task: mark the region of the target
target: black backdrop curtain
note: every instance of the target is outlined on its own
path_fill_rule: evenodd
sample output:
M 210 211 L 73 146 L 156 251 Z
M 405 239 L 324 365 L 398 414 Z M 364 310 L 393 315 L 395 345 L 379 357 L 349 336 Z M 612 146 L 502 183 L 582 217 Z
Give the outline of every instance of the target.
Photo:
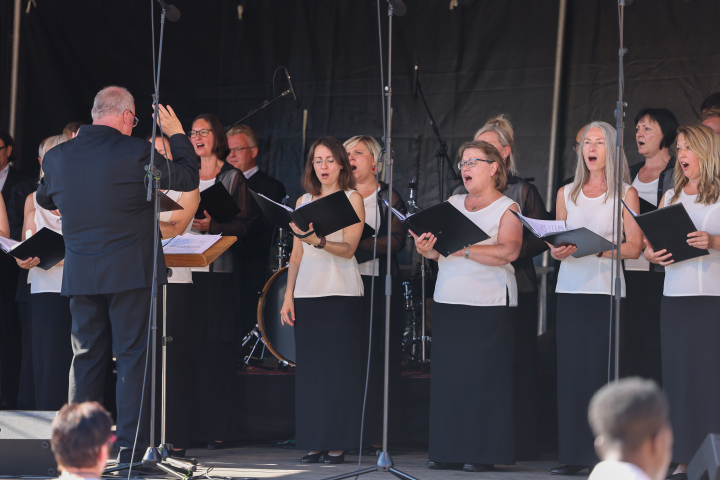
M 323 134 L 343 139 L 358 134 L 382 135 L 381 91 L 377 2 L 371 0 L 175 0 L 183 15 L 177 23 L 167 23 L 163 57 L 161 101 L 174 107 L 188 131 L 193 118 L 201 112 L 215 113 L 228 125 L 273 95 L 273 73 L 278 65 L 288 66 L 303 108 L 308 110 L 308 145 Z M 437 146 L 421 103 L 412 99 L 412 69 L 418 59 L 421 81 L 455 164 L 455 152 L 492 114 L 509 113 L 516 129 L 516 148 L 521 176 L 534 177 L 544 197 L 546 185 L 558 6 L 558 0 L 460 0 L 454 9 L 450 0 L 405 0 L 409 13 L 393 22 L 393 142 L 398 190 L 406 197 L 408 180 L 417 177 L 421 204 L 428 205 L 438 202 Z M 44 137 L 60 133 L 67 121 L 89 121 L 93 96 L 101 87 L 112 84 L 125 85 L 135 96 L 140 123 L 133 133 L 141 137 L 150 133 L 152 91 L 151 0 L 39 0 L 22 19 L 21 62 L 17 164 L 35 171 L 37 146 Z M 720 15 L 720 2 L 712 0 L 638 0 L 626 10 L 626 100 L 629 104 L 625 151 L 633 164 L 637 159 L 632 121 L 636 111 L 647 105 L 673 109 L 680 122 L 695 122 L 702 98 L 720 88 L 720 67 L 717 32 Z M 613 112 L 617 95 L 618 17 L 616 0 L 571 0 L 568 9 L 558 155 L 560 180 L 570 175 L 575 165 L 569 149 L 578 128 L 590 120 L 602 119 L 614 125 Z M 302 114 L 287 97 L 246 121 L 261 135 L 261 167 L 285 183 L 292 197 L 300 194 L 299 179 L 303 163 Z M 1 126 L 6 128 L 9 82 L 12 0 L 0 0 Z M 387 43 L 387 1 L 380 1 L 382 33 Z M 276 75 L 274 93 L 286 89 L 284 76 Z M 159 33 L 159 10 L 155 4 L 156 38 Z M 451 187 L 450 175 L 446 172 L 446 188 Z M 386 42 L 381 49 L 387 61 Z

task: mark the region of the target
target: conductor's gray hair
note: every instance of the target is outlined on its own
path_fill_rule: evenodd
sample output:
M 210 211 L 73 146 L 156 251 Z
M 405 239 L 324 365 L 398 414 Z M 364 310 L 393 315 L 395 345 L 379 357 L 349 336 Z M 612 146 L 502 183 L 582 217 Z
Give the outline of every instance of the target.
M 118 86 L 109 86 L 100 90 L 95 97 L 91 114 L 94 121 L 107 116 L 121 116 L 127 109 L 134 113 L 135 104 L 133 96 L 126 88 Z

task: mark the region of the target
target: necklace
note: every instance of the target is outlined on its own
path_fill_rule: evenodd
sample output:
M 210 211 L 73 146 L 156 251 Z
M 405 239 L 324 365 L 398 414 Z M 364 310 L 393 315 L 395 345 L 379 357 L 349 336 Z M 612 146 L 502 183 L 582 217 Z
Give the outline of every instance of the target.
M 472 198 L 481 198 L 479 197 L 473 197 L 472 195 L 468 194 L 466 198 L 466 203 L 467 201 L 468 206 L 472 211 L 476 211 L 479 208 L 484 205 L 488 202 L 489 198 L 485 199 L 474 205 L 470 202 L 471 197 Z

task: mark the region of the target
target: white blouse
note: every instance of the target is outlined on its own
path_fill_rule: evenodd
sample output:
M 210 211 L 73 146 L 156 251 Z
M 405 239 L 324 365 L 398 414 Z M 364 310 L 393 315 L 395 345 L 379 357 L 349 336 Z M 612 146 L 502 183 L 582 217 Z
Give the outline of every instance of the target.
M 513 267 L 510 263 L 500 266 L 489 266 L 461 257 L 451 255 L 447 257 L 438 257 L 439 270 L 434 295 L 434 301 L 443 303 L 476 306 L 517 306 L 517 287 Z M 464 205 L 466 195 L 452 195 L 447 201 L 491 237 L 475 245 L 493 245 L 497 243 L 500 220 L 510 206 L 517 203 L 507 197 L 503 196 L 483 209 L 473 212 L 466 209 Z
M 648 183 L 641 182 L 638 174 L 632 184 L 632 185 L 637 191 L 640 198 L 648 202 L 657 207 L 657 201 L 658 179 Z M 625 259 L 624 261 L 625 269 L 631 271 L 649 271 L 650 267 L 650 263 L 642 255 L 637 259 Z
M 379 225 L 377 197 L 377 190 L 364 199 L 365 213 L 366 217 L 364 222 L 377 231 Z M 379 258 L 375 259 L 366 261 L 358 265 L 359 270 L 361 275 L 374 276 L 379 276 Z
M 561 262 L 556 289 L 556 293 L 589 294 L 602 294 L 611 295 L 613 291 L 613 285 L 612 272 L 613 260 L 606 258 L 600 258 L 595 255 L 589 255 L 581 258 L 570 256 Z M 604 194 L 594 198 L 589 198 L 581 191 L 575 203 L 570 198 L 571 184 L 564 187 L 564 195 L 567 214 L 566 224 L 568 229 L 584 227 L 593 232 L 614 243 L 615 239 L 613 216 L 614 202 Z M 620 274 L 621 284 L 621 296 L 626 297 L 624 276 L 621 270 Z M 623 200 L 631 185 L 623 184 Z
M 44 293 L 60 293 L 61 289 L 63 273 L 63 266 L 56 265 L 48 270 L 44 270 L 36 267 L 28 271 L 27 283 L 31 284 L 31 294 Z M 62 234 L 62 219 L 40 206 L 37 202 L 35 193 L 33 193 L 33 200 L 35 211 L 34 220 L 36 225 L 37 231 L 44 227 L 56 232 Z
M 303 252 L 294 291 L 294 298 L 309 298 L 329 296 L 362 296 L 364 292 L 357 262 L 354 256 L 348 259 L 329 253 L 324 249 L 320 249 L 301 241 Z M 326 236 L 327 242 L 343 242 L 343 229 Z M 301 203 L 309 203 L 313 197 L 309 194 L 304 194 Z M 345 194 L 349 197 L 353 190 L 346 190 Z
M 665 270 L 664 296 L 720 296 L 720 251 L 709 248 L 709 255 L 699 257 L 668 265 Z M 720 201 L 708 206 L 695 202 L 697 195 L 687 195 L 682 191 L 677 201 L 683 204 L 698 231 L 705 231 L 712 235 L 720 235 Z M 675 191 L 669 189 L 664 195 L 664 204 L 668 205 Z

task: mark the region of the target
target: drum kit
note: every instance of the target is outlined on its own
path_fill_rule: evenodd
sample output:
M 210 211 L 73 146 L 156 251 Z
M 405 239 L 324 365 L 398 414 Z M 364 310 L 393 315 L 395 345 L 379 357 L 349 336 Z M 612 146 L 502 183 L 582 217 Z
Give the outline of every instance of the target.
M 273 242 L 273 249 L 271 275 L 264 287 L 258 302 L 256 326 L 243 338 L 242 347 L 251 349 L 243 358 L 244 365 L 262 365 L 266 350 L 270 352 L 278 361 L 278 369 L 286 369 L 290 366 L 295 366 L 295 351 L 294 330 L 282 325 L 280 314 L 286 290 L 288 265 L 292 244 L 292 235 L 282 229 L 278 229 L 278 233 Z M 401 293 L 404 301 L 405 323 L 401 348 L 403 361 L 406 366 L 419 366 L 428 365 L 430 361 L 430 351 L 429 344 L 431 339 L 426 333 L 426 278 L 429 273 L 424 257 L 418 264 L 416 273 L 408 280 L 402 282 L 403 289 Z M 411 195 L 409 206 L 417 208 Z

